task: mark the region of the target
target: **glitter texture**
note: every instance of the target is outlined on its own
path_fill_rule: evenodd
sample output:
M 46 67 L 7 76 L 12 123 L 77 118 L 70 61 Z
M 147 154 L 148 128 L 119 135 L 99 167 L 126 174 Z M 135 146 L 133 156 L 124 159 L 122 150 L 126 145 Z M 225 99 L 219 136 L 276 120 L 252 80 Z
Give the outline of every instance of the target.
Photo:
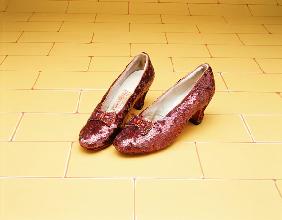
M 137 116 L 130 120 L 123 130 L 118 134 L 114 141 L 114 145 L 119 152 L 129 154 L 140 154 L 153 152 L 164 148 L 170 145 L 182 131 L 189 119 L 194 124 L 200 124 L 203 118 L 205 109 L 215 92 L 215 85 L 213 73 L 210 65 L 207 69 L 195 84 L 192 89 L 182 101 L 161 119 L 154 121 L 149 121 L 142 116 L 143 111 Z M 177 86 L 177 82 L 174 86 Z

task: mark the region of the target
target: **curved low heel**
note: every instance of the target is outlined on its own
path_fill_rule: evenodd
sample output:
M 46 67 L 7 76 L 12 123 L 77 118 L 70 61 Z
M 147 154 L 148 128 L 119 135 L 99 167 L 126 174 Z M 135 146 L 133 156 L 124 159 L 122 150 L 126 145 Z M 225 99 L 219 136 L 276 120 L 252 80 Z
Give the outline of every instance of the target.
M 135 102 L 134 107 L 135 109 L 140 110 L 143 108 L 144 104 L 144 102 L 147 92 L 146 92 Z
M 204 115 L 205 108 L 208 106 L 206 106 L 200 110 L 197 111 L 189 120 L 189 121 L 195 125 L 198 125 L 202 122 Z

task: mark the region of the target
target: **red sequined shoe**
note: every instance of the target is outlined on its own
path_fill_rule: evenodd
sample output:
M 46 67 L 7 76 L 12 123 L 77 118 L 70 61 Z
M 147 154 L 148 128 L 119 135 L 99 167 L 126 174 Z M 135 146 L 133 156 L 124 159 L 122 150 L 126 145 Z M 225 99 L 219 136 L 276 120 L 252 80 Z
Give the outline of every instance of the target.
M 215 91 L 215 85 L 213 73 L 211 67 L 207 64 L 203 64 L 186 76 L 177 82 L 174 86 L 169 89 L 162 95 L 150 106 L 143 111 L 137 116 L 134 117 L 126 124 L 124 129 L 117 135 L 113 143 L 118 151 L 127 154 L 140 154 L 153 152 L 164 148 L 171 144 L 182 131 L 185 125 L 188 120 L 196 125 L 200 124 L 203 119 L 205 109 L 209 103 Z
M 109 146 L 125 122 L 125 118 L 133 107 L 138 110 L 142 109 L 147 91 L 152 83 L 154 78 L 154 70 L 149 57 L 146 53 L 142 53 L 137 56 L 128 64 L 126 68 L 113 83 L 93 112 L 85 125 L 80 132 L 79 137 L 79 142 L 82 147 L 93 150 L 99 150 Z

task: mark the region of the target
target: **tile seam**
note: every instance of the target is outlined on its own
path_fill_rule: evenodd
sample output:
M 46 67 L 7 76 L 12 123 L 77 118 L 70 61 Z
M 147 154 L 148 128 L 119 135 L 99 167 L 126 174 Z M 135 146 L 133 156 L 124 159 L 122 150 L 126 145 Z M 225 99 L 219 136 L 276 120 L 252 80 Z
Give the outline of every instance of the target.
M 240 117 L 243 122 L 245 128 L 249 136 L 254 143 L 256 143 L 256 142 L 251 132 L 250 128 L 242 114 L 240 114 Z
M 15 137 L 18 130 L 20 124 L 24 115 L 24 113 L 21 113 L 21 115 L 19 119 L 13 132 L 10 139 L 9 140 L 11 143 L 13 141 Z
M 67 158 L 65 166 L 64 173 L 63 177 L 66 178 L 67 177 L 67 173 L 69 168 L 70 159 L 73 145 L 73 142 L 70 143 L 69 151 L 67 155 Z

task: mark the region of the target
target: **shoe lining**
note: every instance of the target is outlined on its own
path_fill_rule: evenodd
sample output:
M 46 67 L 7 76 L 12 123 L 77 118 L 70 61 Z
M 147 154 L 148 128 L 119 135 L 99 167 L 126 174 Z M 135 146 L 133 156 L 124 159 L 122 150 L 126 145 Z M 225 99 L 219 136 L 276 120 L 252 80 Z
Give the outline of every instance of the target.
M 103 104 L 102 109 L 103 110 L 109 112 L 114 112 L 118 113 L 123 107 L 134 92 L 136 88 L 139 84 L 143 75 L 144 71 L 147 67 L 148 56 L 147 55 L 142 53 L 135 57 L 126 68 L 110 90 Z
M 168 90 L 162 95 L 150 106 L 142 113 L 142 116 L 147 119 L 152 121 L 156 121 L 161 119 L 165 117 L 169 112 L 179 104 L 182 102 L 182 101 L 188 94 L 192 89 L 196 83 L 201 77 L 208 68 L 210 66 L 207 64 L 203 64 L 196 69 L 192 72 L 182 79 L 175 85 Z

